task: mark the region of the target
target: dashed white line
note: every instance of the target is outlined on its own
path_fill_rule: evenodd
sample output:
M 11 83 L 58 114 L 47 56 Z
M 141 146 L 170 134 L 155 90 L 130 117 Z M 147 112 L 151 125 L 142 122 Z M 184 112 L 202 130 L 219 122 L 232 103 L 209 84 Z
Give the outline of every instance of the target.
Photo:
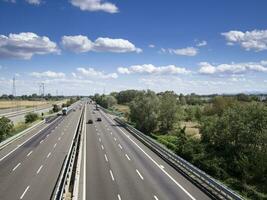
M 114 140 L 116 141 L 117 140 L 114 136 Z
M 139 176 L 143 181 L 144 179 L 140 172 L 136 169 L 136 171 Z
M 101 138 L 99 138 L 99 142 L 101 142 Z
M 118 145 L 121 150 L 122 148 L 122 147 L 119 143 Z
M 109 133 L 112 135 L 112 132 Z
M 116 195 L 118 196 L 118 200 L 121 200 L 120 194 Z
M 48 138 L 50 134 L 48 134 L 47 133 L 46 138 Z
M 102 144 L 101 146 L 102 150 L 104 150 L 104 146 Z
M 56 142 L 54 145 L 54 149 L 57 145 L 57 144 Z
M 27 155 L 28 158 L 32 153 L 34 151 L 30 151 Z
M 23 193 L 20 197 L 20 199 L 24 199 L 23 198 L 28 190 L 29 190 L 30 186 L 27 186 Z
M 51 154 L 51 153 L 50 151 L 47 155 L 47 158 L 49 158 Z
M 125 155 L 130 162 L 131 159 L 130 158 L 126 153 Z
M 61 137 L 59 137 L 58 139 L 60 142 L 61 138 Z
M 110 169 L 110 175 L 113 181 L 115 181 L 112 171 Z
M 39 173 L 43 167 L 43 165 L 41 165 L 37 171 L 36 173 L 39 174 Z
M 105 157 L 106 162 L 108 162 L 108 159 L 106 154 L 104 155 Z
M 40 144 L 43 143 L 44 140 L 42 140 L 41 139 Z
M 158 200 L 158 198 L 155 194 L 154 196 L 154 199 L 157 200 Z
M 22 163 L 18 163 L 12 170 L 13 171 L 15 171 L 21 164 Z

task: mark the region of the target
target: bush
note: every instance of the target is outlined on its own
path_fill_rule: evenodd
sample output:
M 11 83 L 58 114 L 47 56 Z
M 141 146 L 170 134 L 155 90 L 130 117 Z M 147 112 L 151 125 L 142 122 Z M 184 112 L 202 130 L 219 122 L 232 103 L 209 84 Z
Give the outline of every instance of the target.
M 0 120 L 0 142 L 4 140 L 10 133 L 12 130 L 14 126 L 12 121 L 9 119 L 5 117 L 1 117 Z
M 30 112 L 32 113 L 27 113 L 25 116 L 25 123 L 31 123 L 35 121 L 39 118 L 39 115 L 36 113 Z

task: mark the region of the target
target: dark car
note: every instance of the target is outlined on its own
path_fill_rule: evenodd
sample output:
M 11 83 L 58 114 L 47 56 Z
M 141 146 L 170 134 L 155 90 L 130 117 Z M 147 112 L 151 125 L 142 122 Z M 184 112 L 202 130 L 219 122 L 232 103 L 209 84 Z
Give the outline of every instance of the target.
M 97 121 L 101 121 L 103 120 L 99 117 L 98 116 Z
M 87 123 L 90 124 L 94 123 L 93 122 L 93 120 L 89 119 Z

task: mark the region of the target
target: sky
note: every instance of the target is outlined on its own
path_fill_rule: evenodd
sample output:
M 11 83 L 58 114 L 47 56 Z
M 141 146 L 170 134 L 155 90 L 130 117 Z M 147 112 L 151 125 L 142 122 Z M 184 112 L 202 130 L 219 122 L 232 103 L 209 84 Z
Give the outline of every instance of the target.
M 150 89 L 158 92 L 168 90 L 186 94 L 192 93 L 207 94 L 267 92 L 267 0 L 226 0 L 222 1 L 206 0 L 199 1 L 193 0 L 137 0 L 131 1 L 113 0 L 0 0 L 0 94 L 12 94 L 13 82 L 15 76 L 16 95 L 39 93 L 40 84 L 45 83 L 45 92 L 54 95 L 90 95 L 96 93 L 107 93 L 129 89 Z

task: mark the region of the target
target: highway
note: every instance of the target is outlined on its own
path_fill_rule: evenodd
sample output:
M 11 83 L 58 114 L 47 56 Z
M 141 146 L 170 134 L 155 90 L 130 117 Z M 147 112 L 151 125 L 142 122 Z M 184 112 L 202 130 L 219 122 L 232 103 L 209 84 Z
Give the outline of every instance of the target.
M 49 124 L 46 123 L 39 127 L 31 131 L 25 136 L 14 142 L 0 151 L 0 199 L 3 200 L 23 199 L 32 200 L 49 200 L 52 194 L 63 163 L 71 144 L 81 113 L 81 109 L 76 109 L 76 111 L 72 111 L 66 116 L 60 116 L 54 121 Z
M 79 199 L 88 200 L 124 200 L 150 199 L 159 200 L 192 200 L 199 199 L 203 200 L 210 199 L 209 197 L 170 166 L 144 145 L 131 135 L 128 131 L 116 124 L 110 116 L 101 111 L 94 111 L 94 105 L 86 105 L 85 120 L 92 119 L 94 124 L 86 124 L 86 128 L 83 142 L 83 159 L 81 167 L 81 175 L 80 180 L 84 184 L 80 185 Z M 102 118 L 101 122 L 96 122 L 97 116 Z

